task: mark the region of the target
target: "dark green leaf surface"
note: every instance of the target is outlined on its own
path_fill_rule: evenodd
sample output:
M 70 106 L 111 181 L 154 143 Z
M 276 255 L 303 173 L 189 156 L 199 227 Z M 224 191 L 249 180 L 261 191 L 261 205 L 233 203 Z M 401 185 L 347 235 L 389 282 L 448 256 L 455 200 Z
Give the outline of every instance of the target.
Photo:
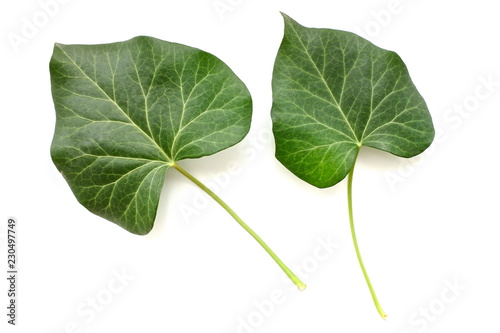
M 56 45 L 50 64 L 52 91 L 57 117 L 56 127 L 51 149 L 52 159 L 67 181 L 79 202 L 92 212 L 109 220 L 136 234 L 146 234 L 152 229 L 166 170 L 176 161 L 210 155 L 229 147 L 242 140 L 250 128 L 252 101 L 247 88 L 225 64 L 214 56 L 198 49 L 149 37 L 137 37 L 128 41 L 101 45 Z
M 357 154 L 361 146 L 373 147 L 403 157 L 412 157 L 424 151 L 432 142 L 434 135 L 432 121 L 424 100 L 418 92 L 411 80 L 405 64 L 396 53 L 382 49 L 353 33 L 327 29 L 315 29 L 303 27 L 284 14 L 285 34 L 276 59 L 273 76 L 273 105 L 272 109 L 273 129 L 276 141 L 276 156 L 281 163 L 300 178 L 320 188 L 333 186 L 344 178 L 352 168 Z

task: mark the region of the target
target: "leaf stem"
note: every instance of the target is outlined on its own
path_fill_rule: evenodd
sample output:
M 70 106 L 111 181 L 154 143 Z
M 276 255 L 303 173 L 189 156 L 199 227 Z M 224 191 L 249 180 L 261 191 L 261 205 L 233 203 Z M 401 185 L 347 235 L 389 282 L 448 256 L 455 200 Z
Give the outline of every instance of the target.
M 256 240 L 273 259 L 285 273 L 290 279 L 301 291 L 305 289 L 306 285 L 292 272 L 270 248 L 239 216 L 219 197 L 211 190 L 181 167 L 177 164 L 174 161 L 171 166 L 177 170 L 200 188 L 212 198 L 234 218 L 238 223 L 244 229 Z
M 353 166 L 349 174 L 348 179 L 348 205 L 350 224 L 351 232 L 354 245 L 359 264 L 362 270 L 365 279 L 368 286 L 374 303 L 377 310 L 380 315 L 384 321 L 387 316 L 381 306 L 378 300 L 375 292 L 364 265 L 358 245 L 357 239 L 354 226 L 353 212 L 352 195 L 352 186 L 355 163 L 359 153 L 359 148 L 355 157 Z

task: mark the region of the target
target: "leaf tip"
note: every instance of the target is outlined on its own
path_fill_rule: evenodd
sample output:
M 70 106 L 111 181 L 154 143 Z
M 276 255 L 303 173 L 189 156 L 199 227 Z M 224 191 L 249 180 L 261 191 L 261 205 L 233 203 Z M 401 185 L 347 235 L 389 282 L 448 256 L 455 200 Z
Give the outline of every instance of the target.
M 282 17 L 286 19 L 286 18 L 290 18 L 287 14 L 281 11 L 278 12 L 282 15 Z
M 280 12 L 280 13 L 282 16 L 285 22 L 285 23 L 290 22 L 297 22 L 290 17 L 290 16 L 285 13 L 281 11 Z
M 280 11 L 280 13 L 282 16 L 284 21 L 285 29 L 285 33 L 286 35 L 286 30 L 289 29 L 298 30 L 296 29 L 305 28 L 301 24 L 285 13 Z

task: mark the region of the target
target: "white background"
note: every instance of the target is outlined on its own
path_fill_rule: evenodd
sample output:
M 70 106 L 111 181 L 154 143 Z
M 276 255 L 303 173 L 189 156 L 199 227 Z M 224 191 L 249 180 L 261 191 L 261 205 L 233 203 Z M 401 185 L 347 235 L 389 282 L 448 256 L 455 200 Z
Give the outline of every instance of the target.
M 13 215 L 18 221 L 18 253 L 19 263 L 18 326 L 6 325 L 7 284 L 3 272 L 0 285 L 0 331 L 52 333 L 73 332 L 205 332 L 209 333 L 326 332 L 414 333 L 419 332 L 498 332 L 500 257 L 498 132 L 500 96 L 500 22 L 494 1 L 369 0 L 347 1 L 315 0 L 303 1 L 197 0 L 167 1 L 28 0 L 2 2 L 0 10 L 1 34 L 1 110 L 0 267 L 6 272 L 6 220 Z M 173 170 L 168 170 L 155 227 L 148 236 L 136 236 L 94 215 L 79 205 L 50 159 L 49 149 L 55 122 L 48 67 L 54 42 L 69 44 L 95 44 L 125 40 L 138 35 L 147 35 L 200 48 L 219 56 L 247 85 L 254 99 L 254 114 L 251 132 L 241 144 L 213 156 L 180 163 L 201 180 L 211 185 L 309 286 L 303 293 L 293 288 L 267 254 L 219 206 L 203 197 L 197 188 Z M 319 190 L 297 179 L 274 159 L 274 145 L 270 135 L 271 81 L 273 62 L 283 35 L 282 11 L 306 26 L 355 31 L 379 46 L 396 51 L 406 62 L 415 84 L 428 103 L 438 134 L 431 148 L 417 159 L 405 160 L 369 148 L 361 151 L 354 181 L 355 218 L 360 246 L 369 274 L 388 317 L 385 322 L 377 315 L 357 262 L 350 237 L 346 198 L 346 180 L 331 189 Z M 21 44 L 12 43 L 12 38 L 25 38 Z

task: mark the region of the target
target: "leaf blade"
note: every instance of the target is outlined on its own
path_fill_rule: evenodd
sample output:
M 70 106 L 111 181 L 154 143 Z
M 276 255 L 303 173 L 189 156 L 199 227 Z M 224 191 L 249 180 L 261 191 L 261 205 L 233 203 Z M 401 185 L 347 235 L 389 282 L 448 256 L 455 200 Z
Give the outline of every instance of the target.
M 352 168 L 357 152 L 362 145 L 386 151 L 399 156 L 410 157 L 417 155 L 427 148 L 433 140 L 434 130 L 427 106 L 415 87 L 403 62 L 396 53 L 379 48 L 355 34 L 338 30 L 305 28 L 283 13 L 285 25 L 284 37 L 276 58 L 273 74 L 273 104 L 271 112 L 276 143 L 276 157 L 283 165 L 300 178 L 311 184 L 321 188 L 332 186 L 344 179 Z M 309 153 L 315 146 L 319 152 L 313 155 Z
M 145 234 L 152 230 L 166 170 L 176 161 L 210 155 L 227 148 L 242 140 L 249 130 L 252 104 L 251 97 L 245 85 L 224 63 L 214 56 L 198 49 L 149 37 L 140 36 L 124 42 L 96 45 L 55 45 L 50 67 L 53 99 L 56 110 L 56 126 L 51 149 L 51 156 L 58 169 L 62 172 L 79 202 L 92 212 L 111 221 L 136 234 Z

